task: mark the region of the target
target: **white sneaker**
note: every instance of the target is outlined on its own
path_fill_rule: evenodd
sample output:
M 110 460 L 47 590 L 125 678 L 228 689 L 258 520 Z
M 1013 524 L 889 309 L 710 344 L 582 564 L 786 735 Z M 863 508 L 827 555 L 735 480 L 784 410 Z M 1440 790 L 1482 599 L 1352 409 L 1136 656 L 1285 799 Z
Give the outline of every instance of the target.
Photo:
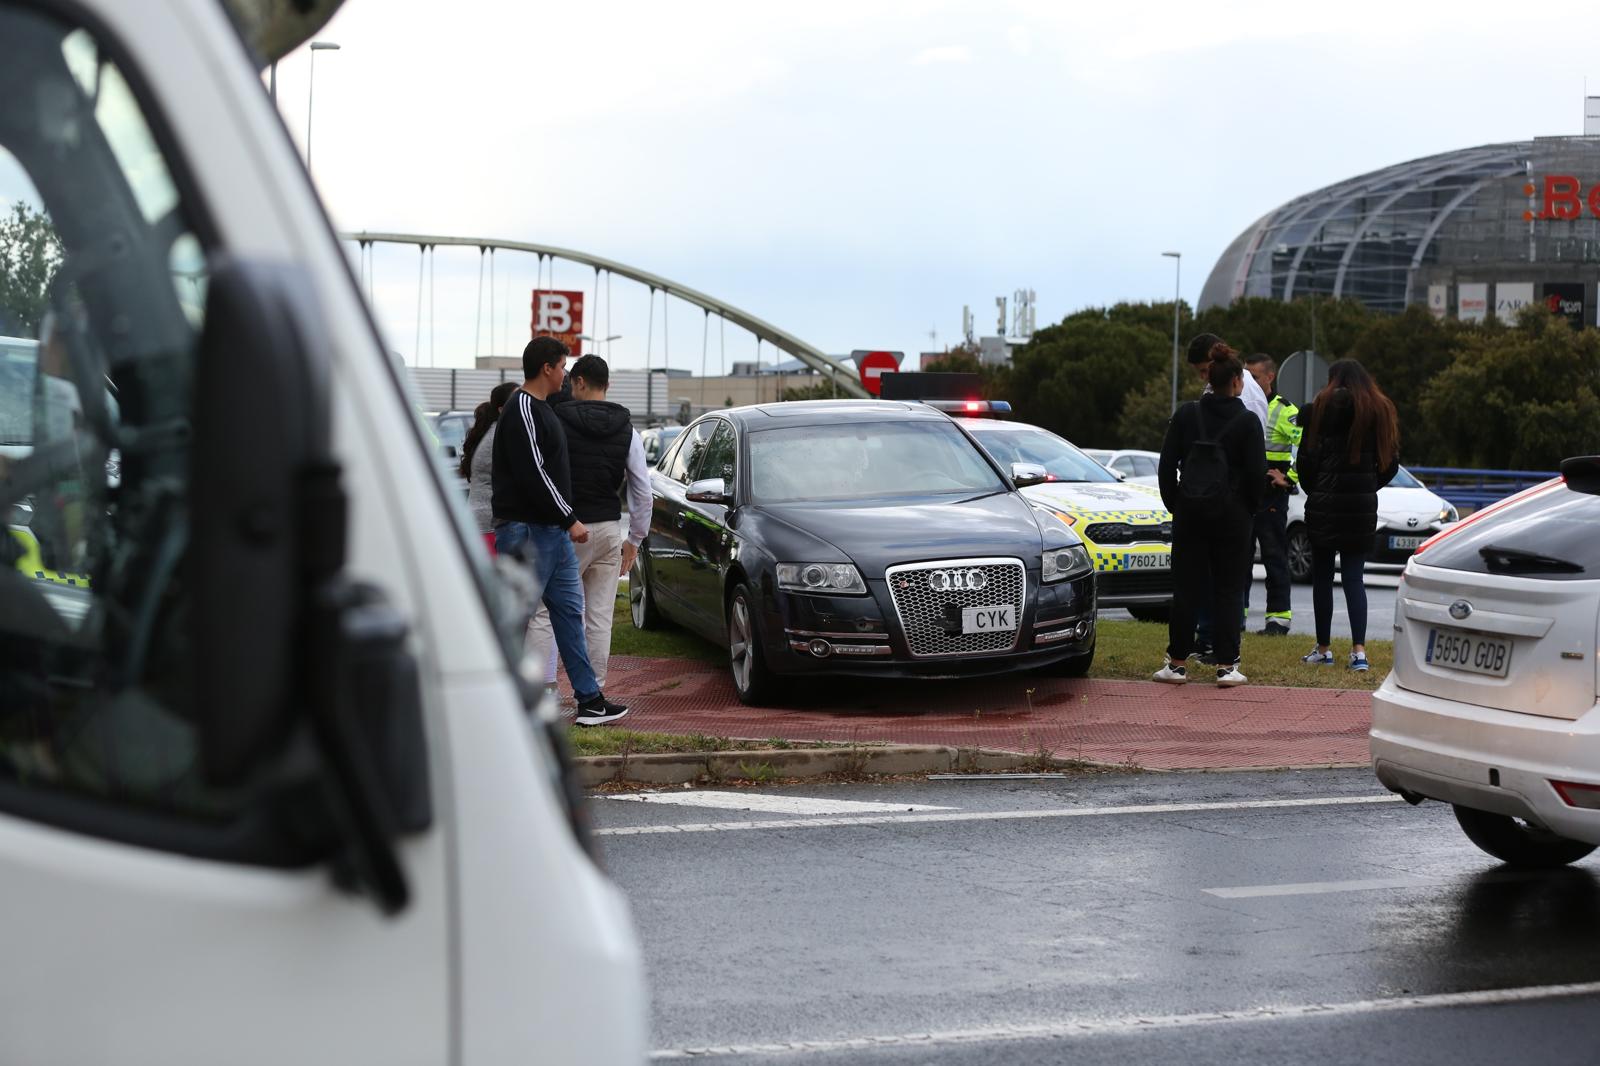
M 1180 662 L 1173 662 L 1169 658 L 1161 670 L 1152 675 L 1152 680 L 1163 683 L 1180 685 L 1185 684 L 1188 678 L 1185 665 Z
M 1220 665 L 1217 669 L 1216 680 L 1218 686 L 1224 688 L 1241 686 L 1248 682 L 1248 678 L 1240 672 L 1237 662 L 1235 665 L 1224 667 Z

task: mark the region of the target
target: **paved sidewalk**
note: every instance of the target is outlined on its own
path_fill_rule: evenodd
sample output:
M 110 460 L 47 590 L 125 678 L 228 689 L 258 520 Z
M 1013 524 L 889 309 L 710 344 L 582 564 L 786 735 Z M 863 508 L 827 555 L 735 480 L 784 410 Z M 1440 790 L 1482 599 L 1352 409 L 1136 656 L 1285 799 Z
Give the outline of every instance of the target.
M 624 725 L 640 731 L 802 741 L 870 741 L 986 748 L 1027 753 L 1048 750 L 1053 756 L 1160 769 L 1308 766 L 1367 762 L 1371 699 L 1369 692 L 1248 686 L 1226 691 L 1197 681 L 1180 688 L 1145 682 L 1052 679 L 1033 675 L 957 681 L 878 681 L 838 679 L 797 684 L 782 708 L 746 708 L 736 700 L 726 668 L 688 659 L 612 658 L 606 693 L 633 708 Z

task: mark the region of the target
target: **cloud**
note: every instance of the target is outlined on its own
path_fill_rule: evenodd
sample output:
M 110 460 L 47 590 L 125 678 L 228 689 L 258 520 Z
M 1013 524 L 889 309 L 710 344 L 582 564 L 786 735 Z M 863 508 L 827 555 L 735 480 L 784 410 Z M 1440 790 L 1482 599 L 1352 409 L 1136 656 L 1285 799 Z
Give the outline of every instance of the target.
M 927 48 L 920 52 L 912 61 L 914 65 L 955 64 L 970 64 L 973 60 L 971 49 L 963 45 L 948 45 Z

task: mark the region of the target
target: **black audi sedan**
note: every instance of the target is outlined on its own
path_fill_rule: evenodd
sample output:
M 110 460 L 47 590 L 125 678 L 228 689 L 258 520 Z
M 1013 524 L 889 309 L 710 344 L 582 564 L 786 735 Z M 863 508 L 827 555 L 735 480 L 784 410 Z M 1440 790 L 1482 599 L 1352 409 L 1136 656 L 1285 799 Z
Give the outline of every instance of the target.
M 1043 667 L 1078 677 L 1087 671 L 1094 653 L 1094 573 L 1088 554 L 1071 528 L 1015 491 L 1046 478 L 1045 470 L 1023 464 L 1004 470 L 947 415 L 917 403 L 838 400 L 759 405 L 710 413 L 687 427 L 652 473 L 654 508 L 650 532 L 628 578 L 633 623 L 647 630 L 668 619 L 728 648 L 732 677 L 741 700 L 754 705 L 769 701 L 784 676 L 826 674 L 889 677 L 971 676 Z

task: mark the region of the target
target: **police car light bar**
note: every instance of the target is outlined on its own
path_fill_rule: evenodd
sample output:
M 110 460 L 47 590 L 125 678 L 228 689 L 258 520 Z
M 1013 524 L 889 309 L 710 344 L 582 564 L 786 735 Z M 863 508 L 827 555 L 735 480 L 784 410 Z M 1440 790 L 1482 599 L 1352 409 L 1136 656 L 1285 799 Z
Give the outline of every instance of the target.
M 973 400 L 923 399 L 921 403 L 949 414 L 957 415 L 980 416 L 986 415 L 995 416 L 1011 413 L 1010 402 L 995 400 Z

